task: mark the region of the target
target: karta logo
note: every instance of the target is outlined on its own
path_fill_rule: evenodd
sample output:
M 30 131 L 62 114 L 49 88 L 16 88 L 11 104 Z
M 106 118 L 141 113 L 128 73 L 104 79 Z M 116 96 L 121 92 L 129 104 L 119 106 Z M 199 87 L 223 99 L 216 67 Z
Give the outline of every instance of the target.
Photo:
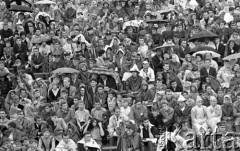
M 196 135 L 195 133 L 191 132 L 186 135 L 191 137 L 191 138 L 186 140 L 187 148 L 188 151 L 196 149 L 205 150 L 221 150 L 219 149 L 228 150 L 235 150 L 240 148 L 240 134 L 238 133 L 229 132 L 225 134 L 208 134 Z

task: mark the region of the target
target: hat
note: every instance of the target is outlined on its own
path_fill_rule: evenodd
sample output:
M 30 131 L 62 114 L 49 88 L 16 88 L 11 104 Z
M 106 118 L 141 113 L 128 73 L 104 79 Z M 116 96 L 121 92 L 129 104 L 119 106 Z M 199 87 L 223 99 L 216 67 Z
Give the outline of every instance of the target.
M 181 94 L 178 99 L 178 102 L 182 102 L 186 101 L 186 100 Z
M 101 56 L 106 52 L 103 50 L 99 50 L 98 53 L 99 56 Z
M 220 121 L 222 122 L 217 123 L 217 126 L 221 127 L 222 126 L 226 126 L 226 122 L 224 121 Z
M 90 27 L 86 30 L 88 31 L 93 30 L 93 27 Z
M 147 34 L 146 30 L 142 30 L 138 33 L 142 36 L 145 36 Z
M 123 55 L 125 54 L 123 50 L 121 49 L 120 48 L 117 52 L 117 55 L 120 51 Z
M 132 68 L 131 67 L 130 72 L 139 72 L 139 70 L 136 64 L 134 64 Z
M 65 25 L 64 22 L 59 22 L 58 26 L 59 25 L 60 26 L 64 26 Z
M 143 64 L 145 64 L 149 63 L 146 59 L 145 61 L 144 59 Z

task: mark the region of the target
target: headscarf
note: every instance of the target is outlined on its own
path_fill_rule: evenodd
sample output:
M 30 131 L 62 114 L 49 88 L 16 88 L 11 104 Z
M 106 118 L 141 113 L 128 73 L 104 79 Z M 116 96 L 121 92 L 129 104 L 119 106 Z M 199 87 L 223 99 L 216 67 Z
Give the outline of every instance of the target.
M 230 100 L 232 104 L 232 100 L 230 96 L 230 95 L 225 95 L 224 98 L 223 102 L 225 105 L 226 101 L 225 102 L 226 98 L 230 99 Z

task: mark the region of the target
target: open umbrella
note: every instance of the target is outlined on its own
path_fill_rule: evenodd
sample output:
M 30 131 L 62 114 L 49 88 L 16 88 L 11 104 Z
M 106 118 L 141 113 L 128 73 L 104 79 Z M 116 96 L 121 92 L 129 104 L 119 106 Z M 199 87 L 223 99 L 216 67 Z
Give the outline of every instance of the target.
M 60 75 L 66 73 L 70 73 L 68 74 L 74 73 L 78 73 L 79 71 L 75 69 L 71 68 L 63 67 L 65 68 L 59 68 L 51 72 L 54 74 L 59 74 Z
M 57 4 L 55 2 L 48 0 L 43 0 L 39 1 L 33 4 L 38 4 L 45 5 L 50 4 L 48 5 L 53 4 Z
M 30 7 L 26 6 L 17 5 L 15 6 L 14 6 L 9 9 L 10 11 L 21 12 L 33 12 L 33 11 Z
M 195 47 L 188 53 L 191 54 L 201 51 L 209 51 L 216 52 L 214 48 L 208 46 L 204 46 L 200 45 Z
M 236 59 L 240 58 L 240 53 L 234 53 L 236 54 L 232 54 L 222 59 L 223 60 L 229 60 Z
M 157 24 L 169 23 L 168 22 L 167 20 L 156 19 L 152 19 L 154 20 L 150 20 L 146 21 L 146 23 Z
M 199 51 L 194 53 L 193 55 L 194 57 L 198 54 L 204 55 L 208 53 L 211 53 L 213 58 L 219 58 L 221 55 L 218 53 L 211 51 L 206 50 L 202 51 Z
M 114 71 L 111 71 L 105 68 L 95 68 L 88 70 L 89 73 L 98 74 L 98 75 L 102 74 L 110 76 L 114 78 L 117 84 L 118 82 L 119 84 L 120 79 L 118 73 Z
M 124 31 L 127 27 L 131 26 L 135 27 L 139 27 L 142 22 L 142 20 L 138 21 L 139 20 L 130 20 L 132 21 L 128 21 L 123 24 L 123 29 Z
M 193 35 L 189 40 L 189 42 L 194 42 L 196 40 L 202 40 L 204 38 L 215 38 L 219 37 L 217 34 L 204 30 L 202 31 L 201 31 Z

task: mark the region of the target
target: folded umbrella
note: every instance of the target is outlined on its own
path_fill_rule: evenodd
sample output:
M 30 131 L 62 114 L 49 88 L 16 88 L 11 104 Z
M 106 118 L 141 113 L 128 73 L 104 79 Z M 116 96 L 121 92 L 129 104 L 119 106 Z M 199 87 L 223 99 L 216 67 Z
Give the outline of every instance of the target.
M 193 53 L 194 58 L 197 54 L 199 54 L 204 55 L 208 53 L 211 53 L 213 58 L 219 58 L 221 55 L 218 53 L 212 51 L 204 50 L 202 51 L 200 51 Z
M 189 42 L 194 42 L 196 40 L 202 40 L 204 38 L 216 38 L 220 36 L 216 34 L 209 31 L 204 30 L 202 31 L 201 31 L 193 35 L 189 40 Z
M 236 54 L 232 54 L 222 59 L 223 60 L 229 60 L 236 59 L 240 58 L 240 53 L 234 53 Z

